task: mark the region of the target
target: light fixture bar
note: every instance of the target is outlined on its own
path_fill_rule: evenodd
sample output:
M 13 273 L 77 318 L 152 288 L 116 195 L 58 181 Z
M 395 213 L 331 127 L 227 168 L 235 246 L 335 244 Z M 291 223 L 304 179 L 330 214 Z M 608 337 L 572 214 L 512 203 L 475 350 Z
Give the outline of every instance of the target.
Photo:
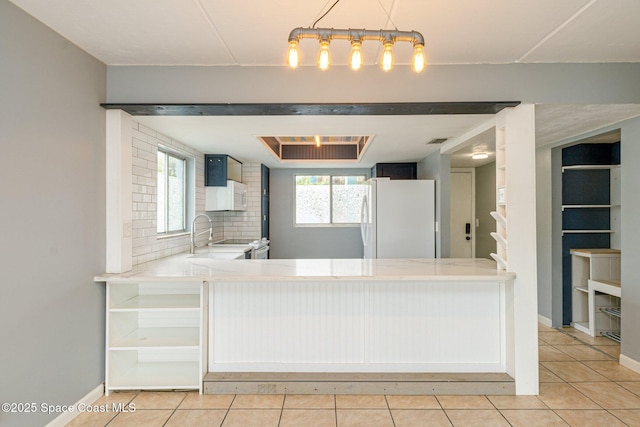
M 291 31 L 289 37 L 289 42 L 309 38 L 314 38 L 320 40 L 326 38 L 330 40 L 349 40 L 358 39 L 362 41 L 367 40 L 377 40 L 383 42 L 386 40 L 393 42 L 410 42 L 416 44 L 424 45 L 424 39 L 421 33 L 416 31 L 382 30 L 348 29 L 320 28 L 306 28 L 298 27 Z
M 360 47 L 361 43 L 366 40 L 376 40 L 382 43 L 385 48 L 386 56 L 382 62 L 383 70 L 389 71 L 393 62 L 391 50 L 394 43 L 399 42 L 410 42 L 415 47 L 412 62 L 412 69 L 416 72 L 422 72 L 426 65 L 424 50 L 424 39 L 421 33 L 414 31 L 384 30 L 349 29 L 319 28 L 308 28 L 298 27 L 291 31 L 289 37 L 289 57 L 288 62 L 291 68 L 296 68 L 299 60 L 298 47 L 300 39 L 318 39 L 328 58 L 328 50 L 329 42 L 333 40 L 349 40 L 352 44 L 352 52 L 350 61 L 352 69 L 357 70 L 362 61 Z M 354 62 L 354 55 L 358 57 Z M 320 68 L 326 70 L 328 66 Z

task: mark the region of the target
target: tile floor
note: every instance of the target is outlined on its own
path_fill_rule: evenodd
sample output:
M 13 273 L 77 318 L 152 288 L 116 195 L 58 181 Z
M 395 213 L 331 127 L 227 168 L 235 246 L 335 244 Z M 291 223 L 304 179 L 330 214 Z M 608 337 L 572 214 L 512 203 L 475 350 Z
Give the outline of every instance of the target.
M 560 331 L 539 325 L 540 396 L 440 396 L 330 395 L 199 395 L 193 392 L 119 392 L 100 399 L 96 403 L 135 403 L 136 412 L 81 414 L 69 426 L 190 426 L 257 427 L 364 426 L 368 427 L 383 426 L 527 426 L 568 426 L 640 426 L 640 375 L 617 364 L 619 345 L 609 339 L 601 337 L 593 338 L 568 327 Z

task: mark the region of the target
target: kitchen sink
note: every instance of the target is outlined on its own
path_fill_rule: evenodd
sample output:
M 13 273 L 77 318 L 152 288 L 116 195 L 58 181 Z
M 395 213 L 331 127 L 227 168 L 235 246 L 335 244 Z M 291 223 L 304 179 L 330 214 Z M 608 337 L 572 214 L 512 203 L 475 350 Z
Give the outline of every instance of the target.
M 191 255 L 187 258 L 213 259 L 220 259 L 224 260 L 239 259 L 244 259 L 244 253 L 236 251 L 234 252 L 224 252 L 217 251 L 213 252 L 205 252 L 197 254 Z

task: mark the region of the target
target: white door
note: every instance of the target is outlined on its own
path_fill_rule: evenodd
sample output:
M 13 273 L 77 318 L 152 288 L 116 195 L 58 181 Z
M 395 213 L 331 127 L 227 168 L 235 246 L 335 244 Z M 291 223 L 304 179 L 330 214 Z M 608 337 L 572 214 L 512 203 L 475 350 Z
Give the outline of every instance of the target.
M 450 192 L 450 258 L 471 258 L 475 257 L 475 194 L 474 171 L 466 169 L 452 169 L 451 173 Z

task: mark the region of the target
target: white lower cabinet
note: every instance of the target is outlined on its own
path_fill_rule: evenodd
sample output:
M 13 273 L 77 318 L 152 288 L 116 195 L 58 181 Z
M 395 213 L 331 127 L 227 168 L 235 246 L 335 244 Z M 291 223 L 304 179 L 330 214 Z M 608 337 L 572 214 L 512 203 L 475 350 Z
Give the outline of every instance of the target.
M 207 286 L 201 282 L 147 282 L 137 283 L 107 282 L 106 361 L 105 390 L 107 395 L 113 390 L 197 389 L 202 393 L 202 379 L 207 370 L 205 353 L 206 349 Z

